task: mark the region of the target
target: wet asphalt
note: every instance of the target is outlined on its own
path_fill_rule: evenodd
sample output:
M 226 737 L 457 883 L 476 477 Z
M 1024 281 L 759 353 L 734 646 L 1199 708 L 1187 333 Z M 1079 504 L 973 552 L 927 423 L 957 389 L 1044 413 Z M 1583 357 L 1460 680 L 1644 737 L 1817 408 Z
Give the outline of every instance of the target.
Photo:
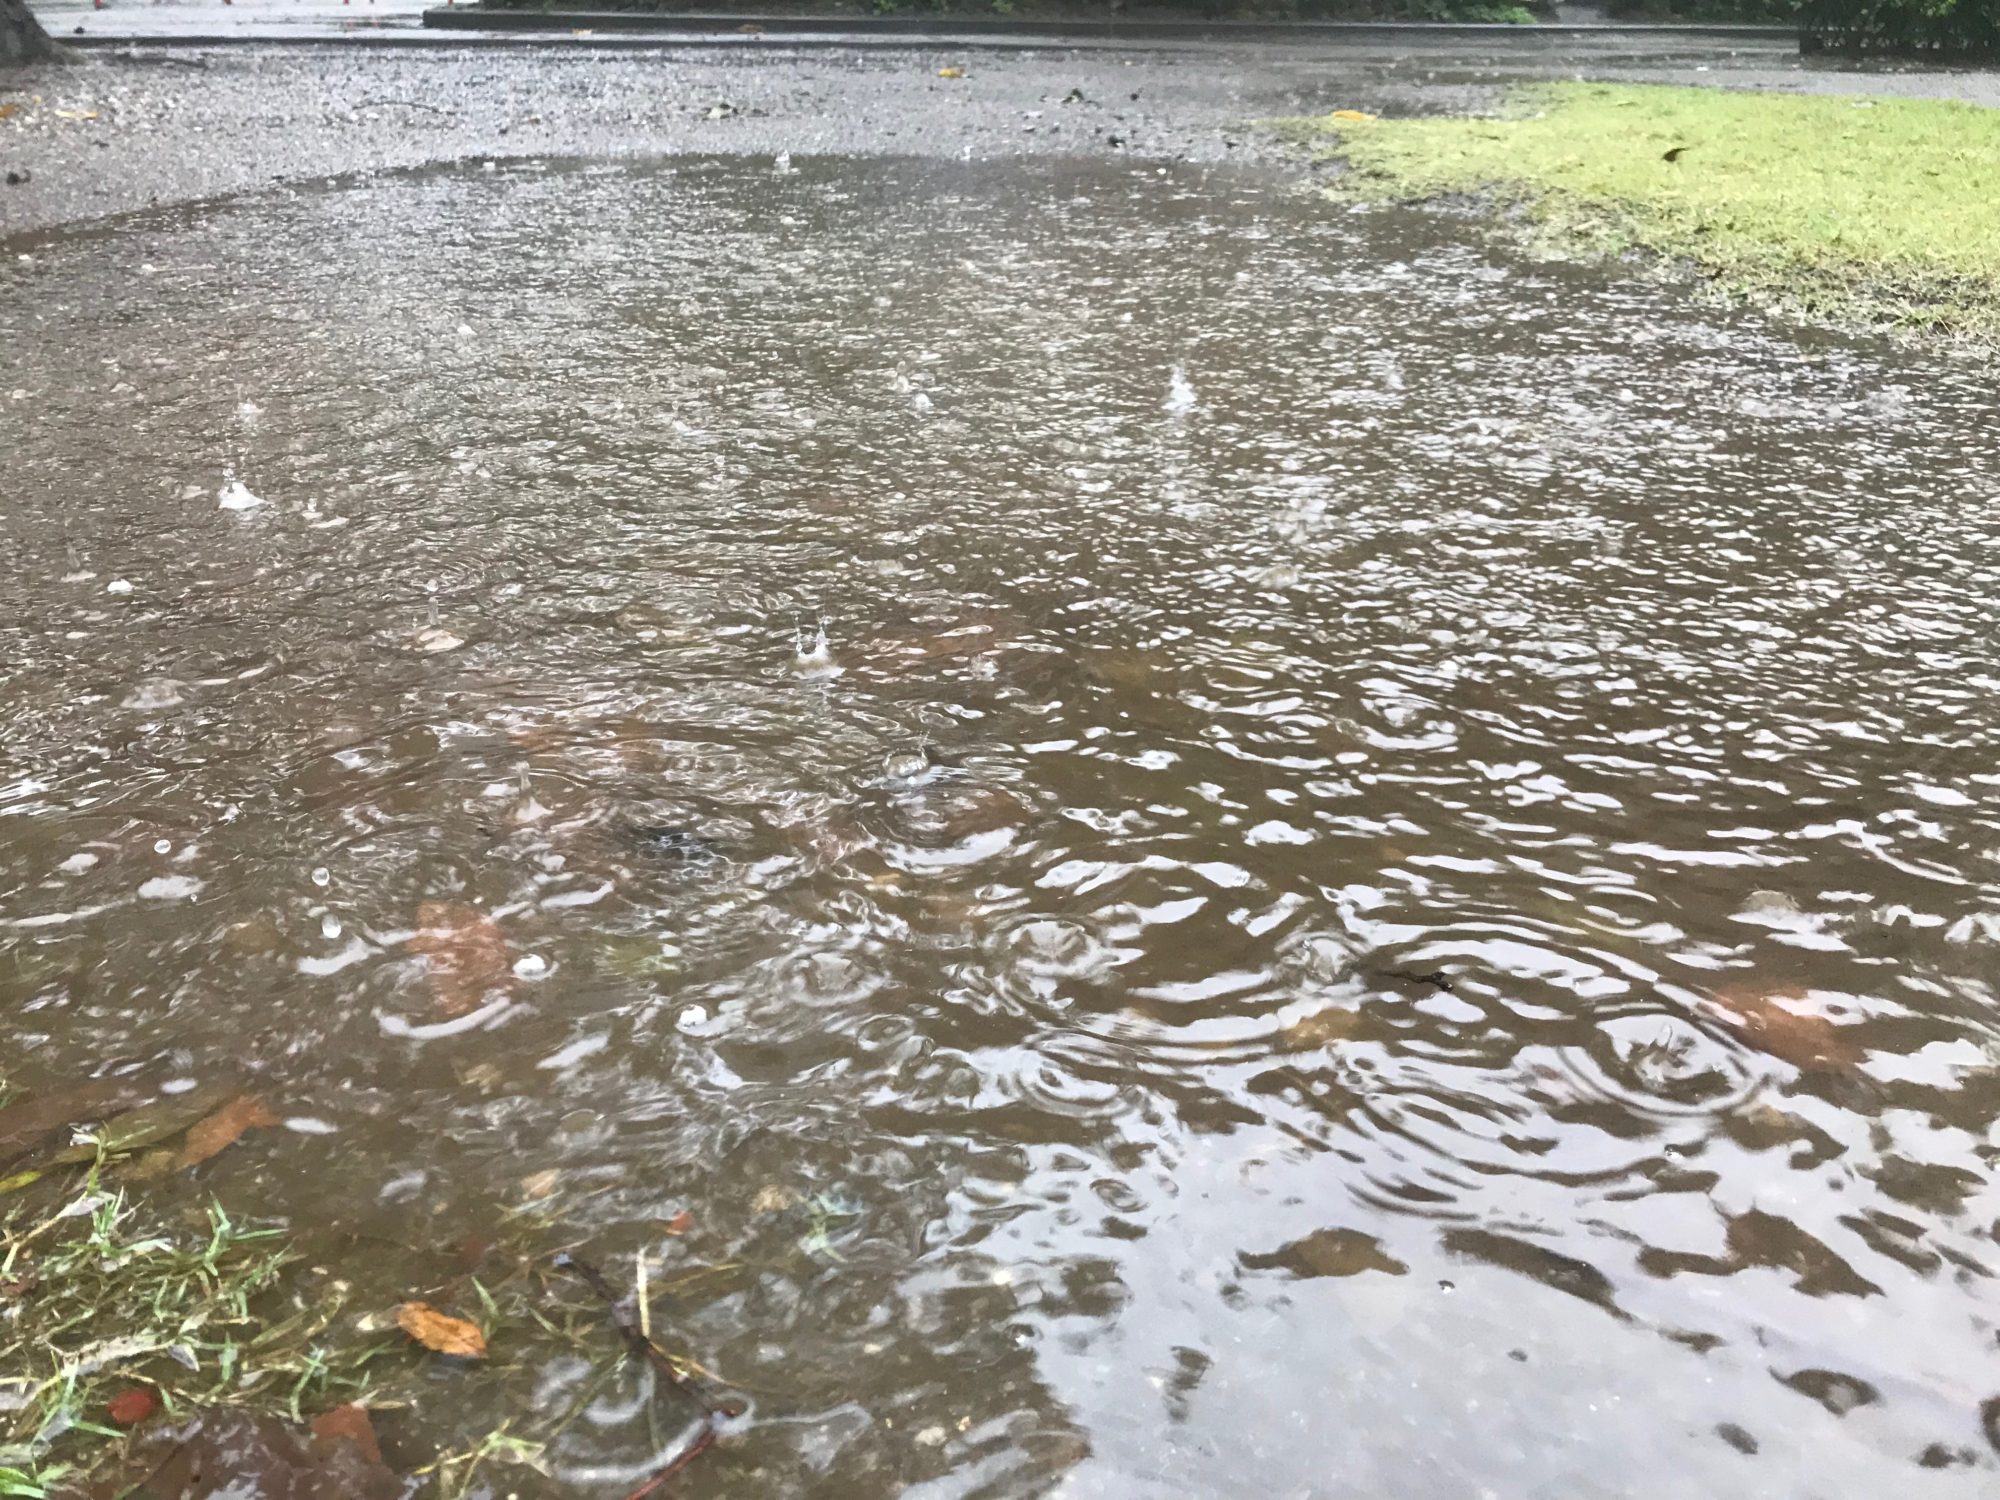
M 702 45 L 609 37 L 553 44 L 404 33 L 354 40 L 89 47 L 76 63 L 0 74 L 0 181 L 0 240 L 21 254 L 40 231 L 248 191 L 297 190 L 322 180 L 481 157 L 809 152 L 977 157 L 1062 153 L 1202 162 L 1299 160 L 1258 122 L 1345 107 L 1392 113 L 1474 111 L 1493 107 L 1508 84 L 1535 78 L 1586 77 L 1796 90 L 1938 94 L 2000 103 L 1993 74 L 1808 71 L 1784 44 L 1676 44 L 1673 51 L 1609 34 L 1600 42 L 1315 46 L 852 45 L 730 38 Z

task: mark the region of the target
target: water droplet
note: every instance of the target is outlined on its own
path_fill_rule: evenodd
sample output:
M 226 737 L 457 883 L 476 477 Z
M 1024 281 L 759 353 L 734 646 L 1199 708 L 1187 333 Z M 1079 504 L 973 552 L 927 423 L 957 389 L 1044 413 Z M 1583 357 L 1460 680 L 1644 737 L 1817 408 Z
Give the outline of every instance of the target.
M 231 478 L 217 494 L 220 509 L 239 512 L 251 510 L 266 503 L 262 498 L 254 494 L 238 480 Z
M 830 649 L 825 619 L 818 621 L 816 633 L 809 639 L 802 628 L 795 630 L 795 669 L 808 675 L 836 675 L 842 670 L 835 662 Z
M 1169 392 L 1163 407 L 1170 417 L 1184 418 L 1194 411 L 1196 403 L 1196 394 L 1184 368 L 1178 364 L 1171 369 Z
M 887 777 L 899 781 L 911 781 L 923 777 L 931 768 L 931 763 L 923 752 L 915 750 L 897 750 L 889 753 L 885 760 L 884 770 Z
M 330 885 L 330 871 L 324 867 L 317 867 L 311 871 L 311 879 L 316 886 L 324 888 Z

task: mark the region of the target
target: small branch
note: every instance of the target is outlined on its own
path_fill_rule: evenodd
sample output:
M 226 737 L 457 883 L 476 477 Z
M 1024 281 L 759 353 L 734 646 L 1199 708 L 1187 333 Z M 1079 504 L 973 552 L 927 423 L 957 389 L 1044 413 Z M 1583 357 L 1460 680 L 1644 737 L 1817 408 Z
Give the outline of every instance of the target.
M 421 110 L 443 115 L 450 115 L 456 113 L 453 109 L 411 100 L 384 98 L 364 100 L 350 107 L 355 110 L 374 107 L 400 107 Z
M 667 1383 L 700 1410 L 700 1427 L 686 1446 L 667 1463 L 655 1471 L 624 1500 L 644 1500 L 716 1443 L 722 1422 L 740 1414 L 741 1405 L 729 1401 L 715 1402 L 675 1361 L 651 1339 L 642 1314 L 634 1315 L 599 1269 L 580 1257 L 564 1251 L 554 1258 L 555 1268 L 575 1274 L 607 1305 L 613 1325 L 630 1352 L 651 1366 Z

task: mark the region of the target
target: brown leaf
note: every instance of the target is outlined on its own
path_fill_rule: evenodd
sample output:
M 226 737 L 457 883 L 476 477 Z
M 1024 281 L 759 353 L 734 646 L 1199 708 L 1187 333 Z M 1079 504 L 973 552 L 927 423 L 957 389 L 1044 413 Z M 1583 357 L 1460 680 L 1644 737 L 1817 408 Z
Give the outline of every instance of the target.
M 695 1220 L 691 1210 L 683 1209 L 672 1216 L 663 1226 L 666 1233 L 675 1236 L 686 1235 L 694 1226 Z
M 0 1154 L 31 1149 L 61 1128 L 101 1119 L 131 1108 L 149 1098 L 148 1092 L 131 1079 L 91 1079 L 68 1090 L 0 1109 Z
M 1845 1071 L 1860 1066 L 1866 1052 L 1843 1034 L 1849 1029 L 1817 1013 L 1809 996 L 1799 989 L 1765 990 L 1749 986 L 1737 986 L 1713 992 L 1707 1003 L 1710 1010 L 1743 1043 L 1806 1071 Z
M 229 1147 L 248 1129 L 274 1127 L 280 1123 L 257 1095 L 241 1092 L 189 1130 L 177 1161 L 178 1168 L 185 1169 L 210 1159 Z
M 152 1415 L 158 1404 L 153 1391 L 143 1387 L 133 1387 L 120 1392 L 107 1403 L 107 1414 L 114 1423 L 128 1427 L 137 1425 Z
M 459 1357 L 481 1359 L 487 1357 L 486 1343 L 479 1329 L 471 1323 L 442 1314 L 425 1302 L 413 1301 L 400 1305 L 397 1314 L 398 1326 L 413 1339 L 434 1352 Z
M 315 1450 L 322 1454 L 330 1453 L 334 1444 L 341 1441 L 353 1442 L 369 1462 L 379 1464 L 383 1461 L 381 1449 L 367 1409 L 357 1403 L 348 1403 L 330 1410 L 315 1418 L 311 1424 Z
M 495 923 L 468 905 L 428 900 L 419 906 L 419 929 L 406 946 L 425 957 L 430 990 L 437 1010 L 446 1017 L 463 1016 L 478 1008 L 493 989 L 505 987 L 511 974 L 511 947 Z
M 0 104 L 0 120 L 10 118 L 19 111 L 21 105 L 17 103 Z

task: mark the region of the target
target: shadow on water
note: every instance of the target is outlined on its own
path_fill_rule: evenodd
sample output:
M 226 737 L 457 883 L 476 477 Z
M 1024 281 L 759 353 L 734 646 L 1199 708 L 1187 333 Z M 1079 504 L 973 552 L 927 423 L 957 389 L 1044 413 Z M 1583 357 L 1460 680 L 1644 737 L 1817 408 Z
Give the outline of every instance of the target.
M 235 1203 L 356 1244 L 452 1243 L 550 1190 L 565 1241 L 739 1270 L 680 1285 L 674 1336 L 757 1402 L 745 1432 L 677 1484 L 683 1494 L 1462 1495 L 1970 1494 L 1993 1481 L 1995 996 L 1999 514 L 1986 383 L 1876 349 L 1799 344 L 1646 288 L 1491 258 L 1415 215 L 1337 212 L 1252 177 L 1060 162 L 991 166 L 808 159 L 435 171 L 43 248 L 40 301 L 3 307 L 7 605 L 0 623 L 0 1057 L 30 1093 L 129 1058 L 192 1075 L 248 1067 L 289 1122 L 210 1168 Z M 564 1432 L 551 1493 L 620 1493 L 657 1450 L 641 1402 L 610 1393 Z M 515 1381 L 523 1411 L 562 1410 L 589 1374 L 581 1359 Z M 446 1429 L 473 1394 L 416 1416 Z

